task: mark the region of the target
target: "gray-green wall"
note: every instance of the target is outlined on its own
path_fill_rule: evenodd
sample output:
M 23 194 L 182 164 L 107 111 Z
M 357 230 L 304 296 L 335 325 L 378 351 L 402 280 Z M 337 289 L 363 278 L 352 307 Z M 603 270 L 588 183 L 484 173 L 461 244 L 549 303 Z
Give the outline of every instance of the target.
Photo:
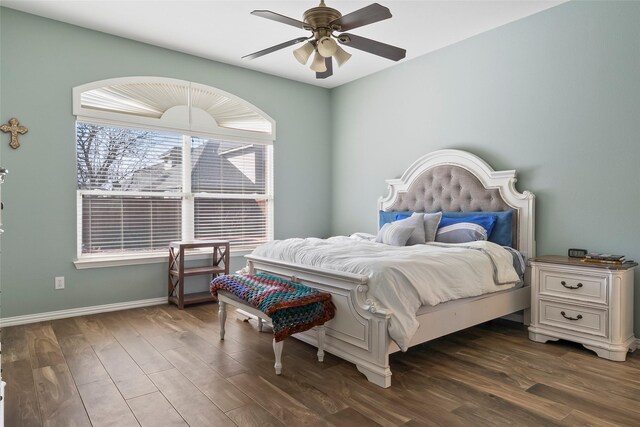
M 565 254 L 570 247 L 625 254 L 630 258 L 640 261 L 640 24 L 640 2 L 569 2 L 333 90 L 332 95 L 333 149 L 333 234 L 347 233 L 354 230 L 375 231 L 377 197 L 386 193 L 385 179 L 399 176 L 418 157 L 437 149 L 456 148 L 470 151 L 485 159 L 496 169 L 517 169 L 519 178 L 517 188 L 531 191 L 536 195 L 536 230 L 538 254 Z M 640 269 L 636 274 L 635 330 L 640 332 Z
M 2 258 L 1 273 L 3 318 L 73 308 L 160 297 L 166 294 L 166 264 L 157 264 L 82 270 L 76 270 L 72 262 L 76 256 L 76 181 L 74 121 L 71 92 L 73 87 L 85 83 L 114 77 L 143 75 L 172 77 L 209 85 L 234 94 L 257 106 L 277 121 L 277 136 L 274 150 L 275 238 L 298 236 L 328 236 L 330 229 L 330 142 L 325 135 L 314 131 L 319 123 L 329 123 L 330 94 L 328 90 L 151 46 L 125 39 L 2 8 L 0 19 L 1 66 L 0 75 L 1 120 L 4 124 L 11 117 L 17 117 L 30 131 L 20 138 L 22 146 L 15 151 L 8 147 L 8 135 L 0 134 L 1 164 L 11 172 L 2 188 L 4 233 L 2 237 Z M 66 276 L 66 290 L 54 291 L 54 276 Z M 233 260 L 232 267 L 237 268 L 243 263 L 242 257 Z M 206 287 L 205 281 L 194 286 Z

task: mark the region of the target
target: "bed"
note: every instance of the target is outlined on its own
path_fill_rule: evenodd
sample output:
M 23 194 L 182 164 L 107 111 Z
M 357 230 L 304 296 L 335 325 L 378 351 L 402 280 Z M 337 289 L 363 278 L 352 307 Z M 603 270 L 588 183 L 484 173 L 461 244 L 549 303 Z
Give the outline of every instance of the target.
M 426 212 L 430 211 L 489 212 L 513 210 L 511 246 L 528 258 L 535 256 L 534 224 L 534 195 L 527 191 L 520 193 L 515 189 L 516 175 L 514 170 L 494 171 L 485 161 L 470 153 L 458 150 L 440 150 L 423 156 L 411 165 L 399 179 L 388 180 L 388 194 L 378 200 L 378 210 L 388 212 L 403 211 Z M 391 385 L 391 372 L 388 355 L 402 350 L 388 334 L 393 312 L 369 294 L 369 276 L 285 261 L 252 254 L 247 256 L 247 268 L 251 274 L 264 273 L 277 275 L 330 293 L 337 309 L 335 318 L 326 324 L 325 350 L 356 365 L 357 369 L 371 382 L 385 388 Z M 519 313 L 519 318 L 528 324 L 530 301 L 530 289 L 526 274 L 524 286 L 442 303 L 434 306 L 425 305 L 418 309 L 415 318 L 418 323 L 417 330 L 403 347 L 410 347 L 495 318 Z M 293 335 L 299 339 L 316 346 L 316 335 L 310 332 Z

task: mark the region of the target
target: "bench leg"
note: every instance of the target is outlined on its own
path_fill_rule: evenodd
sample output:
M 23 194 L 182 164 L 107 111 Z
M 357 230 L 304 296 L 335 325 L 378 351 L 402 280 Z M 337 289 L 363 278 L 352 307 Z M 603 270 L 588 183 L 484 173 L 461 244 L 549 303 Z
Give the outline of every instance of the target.
M 276 342 L 275 337 L 273 340 L 273 346 L 275 357 L 275 366 L 274 364 L 276 375 L 280 375 L 281 373 L 282 367 L 281 358 L 283 346 L 284 341 Z
M 225 333 L 226 311 L 226 303 L 221 301 L 219 303 L 219 324 L 220 340 L 224 340 Z
M 323 362 L 324 358 L 324 349 L 325 333 L 325 329 L 324 325 L 321 325 L 316 327 L 317 337 L 318 351 L 317 349 L 317 357 L 319 362 Z
M 264 322 L 262 318 L 258 317 L 257 320 L 258 324 L 258 328 L 259 332 L 263 332 L 263 322 Z

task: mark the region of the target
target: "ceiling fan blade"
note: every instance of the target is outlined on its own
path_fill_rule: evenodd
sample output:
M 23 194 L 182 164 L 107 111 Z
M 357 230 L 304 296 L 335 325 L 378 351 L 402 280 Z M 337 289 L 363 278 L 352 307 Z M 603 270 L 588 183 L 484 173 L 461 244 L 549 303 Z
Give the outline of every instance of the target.
M 389 9 L 377 3 L 374 3 L 370 5 L 343 16 L 333 21 L 329 24 L 330 26 L 337 25 L 341 26 L 339 31 L 346 31 L 383 20 L 393 17 Z
M 396 61 L 405 58 L 407 50 L 390 45 L 366 38 L 351 34 L 343 33 L 337 37 L 338 41 L 342 44 L 350 47 L 368 52 L 391 60 Z
M 324 79 L 331 76 L 333 73 L 332 61 L 332 57 L 329 57 L 325 58 L 325 63 L 327 70 L 324 72 L 320 73 L 316 73 L 316 78 L 319 79 Z
M 242 59 L 254 59 L 262 56 L 296 44 L 307 40 L 307 37 L 300 37 L 265 49 L 243 56 Z
M 290 25 L 298 28 L 305 29 L 310 29 L 309 25 L 303 22 L 280 14 L 267 10 L 253 10 L 251 14 L 278 22 Z

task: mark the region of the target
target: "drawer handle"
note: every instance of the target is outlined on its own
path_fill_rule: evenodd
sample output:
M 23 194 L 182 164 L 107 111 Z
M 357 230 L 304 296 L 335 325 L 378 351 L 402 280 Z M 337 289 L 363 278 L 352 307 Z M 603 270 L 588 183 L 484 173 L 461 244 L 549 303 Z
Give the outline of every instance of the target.
M 565 312 L 563 311 L 562 310 L 560 314 L 565 318 L 569 320 L 575 321 L 578 320 L 582 319 L 584 317 L 580 314 L 578 314 L 577 317 L 574 318 L 574 317 L 567 316 Z
M 574 287 L 574 286 L 567 285 L 565 281 L 561 281 L 561 285 L 568 289 L 578 289 L 582 287 L 583 287 L 583 285 L 582 283 L 578 283 L 577 286 Z

